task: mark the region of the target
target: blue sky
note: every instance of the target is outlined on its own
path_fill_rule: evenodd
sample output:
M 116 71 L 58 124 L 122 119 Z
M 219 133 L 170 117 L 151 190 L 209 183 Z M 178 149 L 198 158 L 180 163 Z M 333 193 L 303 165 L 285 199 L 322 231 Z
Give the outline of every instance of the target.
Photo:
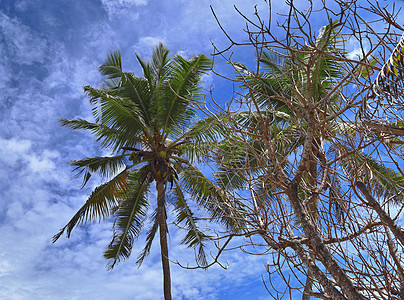
M 73 132 L 58 125 L 59 118 L 90 117 L 91 109 L 81 87 L 87 85 L 98 86 L 101 78 L 96 70 L 111 49 L 121 49 L 125 70 L 138 71 L 133 51 L 147 57 L 157 42 L 162 40 L 172 52 L 187 56 L 199 53 L 208 55 L 213 52 L 212 41 L 221 49 L 229 45 L 212 16 L 209 5 L 213 6 L 223 25 L 234 39 L 241 41 L 247 39 L 242 30 L 245 21 L 232 9 L 234 4 L 249 15 L 254 12 L 255 1 L 223 0 L 219 1 L 193 0 L 186 1 L 176 0 L 165 1 L 141 0 L 95 0 L 79 1 L 57 0 L 0 0 L 0 194 L 0 299 L 140 299 L 162 299 L 162 279 L 158 243 L 154 244 L 150 255 L 139 270 L 135 264 L 136 257 L 118 265 L 113 271 L 106 271 L 102 254 L 112 235 L 110 222 L 76 229 L 70 239 L 61 238 L 56 244 L 51 244 L 51 237 L 59 231 L 85 201 L 92 188 L 101 182 L 93 180 L 86 189 L 80 190 L 80 180 L 72 180 L 70 160 L 103 154 L 90 135 L 83 132 Z M 172 264 L 173 299 L 270 299 L 262 282 L 262 274 L 266 279 L 265 256 L 252 256 L 235 249 L 223 255 L 222 262 L 229 262 L 227 271 L 215 266 L 206 271 L 184 269 Z M 170 230 L 170 255 L 173 260 L 193 264 L 193 252 L 177 244 L 182 238 L 181 233 Z M 213 75 L 205 77 L 205 86 L 215 85 L 214 95 L 221 104 L 232 97 L 231 84 L 225 84 Z M 235 54 L 247 62 L 254 60 L 250 49 L 241 49 Z M 273 11 L 279 13 L 287 12 L 282 0 L 273 2 Z M 217 71 L 227 72 L 226 65 L 219 61 Z M 143 240 L 139 239 L 140 245 L 134 247 L 134 254 L 141 250 Z M 261 0 L 259 9 L 265 10 Z

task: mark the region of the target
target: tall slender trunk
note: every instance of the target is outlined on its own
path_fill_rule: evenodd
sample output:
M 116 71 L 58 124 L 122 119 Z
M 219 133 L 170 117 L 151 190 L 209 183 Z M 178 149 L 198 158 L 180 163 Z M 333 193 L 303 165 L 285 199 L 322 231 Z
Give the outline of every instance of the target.
M 158 197 L 157 195 L 158 215 L 159 230 L 160 238 L 161 256 L 163 272 L 163 278 L 164 300 L 172 300 L 171 293 L 171 282 L 169 261 L 168 250 L 167 235 L 168 231 L 167 228 L 167 224 L 166 217 L 167 219 L 165 204 L 165 186 L 164 182 L 160 180 L 156 182 Z

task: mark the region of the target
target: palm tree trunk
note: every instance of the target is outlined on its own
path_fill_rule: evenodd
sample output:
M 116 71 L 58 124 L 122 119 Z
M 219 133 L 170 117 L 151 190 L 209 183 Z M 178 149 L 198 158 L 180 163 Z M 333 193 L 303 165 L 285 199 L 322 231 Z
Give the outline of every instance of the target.
M 161 256 L 163 272 L 163 278 L 164 300 L 172 300 L 171 293 L 171 282 L 169 260 L 168 251 L 167 234 L 168 232 L 167 227 L 165 201 L 165 186 L 163 181 L 157 181 L 156 186 L 157 184 L 157 191 L 158 195 L 157 199 L 158 211 L 159 216 L 158 217 L 160 238 Z

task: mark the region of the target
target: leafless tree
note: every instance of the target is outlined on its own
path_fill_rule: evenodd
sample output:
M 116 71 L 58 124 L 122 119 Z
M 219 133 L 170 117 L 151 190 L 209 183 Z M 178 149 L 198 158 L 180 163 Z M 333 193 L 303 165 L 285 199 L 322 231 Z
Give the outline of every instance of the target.
M 224 109 L 209 109 L 204 132 L 198 138 L 210 147 L 215 146 L 213 156 L 218 167 L 217 178 L 229 198 L 241 202 L 240 213 L 234 215 L 243 220 L 244 252 L 253 247 L 268 256 L 268 276 L 265 282 L 273 298 L 294 297 L 299 293 L 303 299 L 404 299 L 404 283 L 403 258 L 404 232 L 400 225 L 404 201 L 404 174 L 401 168 L 403 127 L 404 41 L 400 39 L 404 29 L 397 23 L 398 11 L 393 5 L 384 7 L 378 1 L 325 1 L 287 2 L 288 12 L 285 16 L 272 11 L 271 1 L 265 1 L 267 10 L 259 11 L 256 7 L 252 18 L 245 12 L 235 10 L 245 19 L 247 40 L 235 41 L 220 24 L 220 16 L 214 14 L 229 42 L 227 49 L 216 49 L 215 60 L 224 59 L 234 67 L 238 96 Z M 233 53 L 238 51 L 239 47 L 249 47 L 255 50 L 257 60 L 232 61 Z

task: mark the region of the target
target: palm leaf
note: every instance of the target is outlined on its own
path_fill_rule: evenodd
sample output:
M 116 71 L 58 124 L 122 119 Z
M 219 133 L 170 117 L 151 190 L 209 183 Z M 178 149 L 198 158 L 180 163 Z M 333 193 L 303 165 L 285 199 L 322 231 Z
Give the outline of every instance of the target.
M 286 112 L 289 113 L 289 109 L 281 99 L 284 97 L 291 97 L 291 82 L 285 71 L 281 74 L 275 73 L 266 70 L 264 65 L 264 72 L 260 74 L 250 73 L 251 77 L 245 77 L 244 74 L 241 78 L 244 82 L 240 85 L 249 91 L 248 97 L 253 98 L 260 106 L 260 108 Z M 284 66 L 279 66 L 280 68 Z
M 185 142 L 181 147 L 181 149 L 190 160 L 193 161 L 208 157 L 209 151 L 210 153 L 217 143 L 225 137 L 227 133 L 223 124 L 225 121 L 226 115 L 215 115 L 197 121 L 186 131 L 184 140 Z
M 182 191 L 178 184 L 176 179 L 176 185 L 171 195 L 171 199 L 175 210 L 177 214 L 177 218 L 176 220 L 178 224 L 184 224 L 187 231 L 185 238 L 180 242 L 185 244 L 189 247 L 193 247 L 197 253 L 196 257 L 197 259 L 197 263 L 202 266 L 206 266 L 207 264 L 206 254 L 204 250 L 206 245 L 203 243 L 209 239 L 198 227 L 196 218 L 195 218 L 193 213 L 189 207 Z
M 145 134 L 151 140 L 148 127 L 145 123 L 137 104 L 128 101 L 124 101 L 122 98 L 109 95 L 107 92 L 87 86 L 83 88 L 91 98 L 90 102 L 95 105 L 97 100 L 98 104 L 93 110 L 93 113 L 95 117 L 96 121 L 112 129 L 120 131 L 129 137 L 133 136 L 137 136 L 140 134 Z
M 69 238 L 72 230 L 78 225 L 98 221 L 104 220 L 110 216 L 113 208 L 117 205 L 122 194 L 125 193 L 127 186 L 127 171 L 125 170 L 108 182 L 97 187 L 90 196 L 86 202 L 73 217 L 66 226 L 61 229 L 60 232 L 53 237 L 53 242 L 56 242 L 65 230 L 68 238 Z
M 403 68 L 404 64 L 404 33 L 400 40 L 394 49 L 391 55 L 387 61 L 383 66 L 374 83 L 374 87 L 387 94 L 391 94 L 393 92 L 398 92 L 397 88 L 394 87 L 396 82 L 404 78 Z
M 107 58 L 104 63 L 99 66 L 100 73 L 104 76 L 105 76 L 109 79 L 117 78 L 121 78 L 123 75 L 122 68 L 122 64 L 120 51 L 116 50 L 112 51 L 108 54 Z
M 116 218 L 114 224 L 114 235 L 112 240 L 105 251 L 104 256 L 108 261 L 107 268 L 112 269 L 119 261 L 129 258 L 133 247 L 133 243 L 140 233 L 143 226 L 143 222 L 146 217 L 147 210 L 149 205 L 146 195 L 149 184 L 148 180 L 139 181 L 142 168 L 136 172 L 129 174 L 129 180 L 128 191 L 125 200 L 120 203 L 114 215 Z
M 334 140 L 335 135 L 336 136 L 340 136 L 354 138 L 358 135 L 358 129 L 357 125 L 355 121 L 343 120 L 345 121 L 337 120 L 333 120 L 333 121 L 326 124 L 326 127 L 329 132 L 330 137 L 330 140 Z
M 156 123 L 159 128 L 163 128 L 163 133 L 166 134 L 171 130 L 174 123 L 176 127 L 185 128 L 188 124 L 190 120 L 194 115 L 194 109 L 191 103 L 195 103 L 199 101 L 200 94 L 198 92 L 200 88 L 199 86 L 200 78 L 202 75 L 211 69 L 211 60 L 202 54 L 189 60 L 184 59 L 180 56 L 175 56 L 173 63 L 170 64 L 170 71 L 166 81 L 161 87 L 161 94 L 163 98 L 158 103 L 154 103 L 157 105 Z
M 359 173 L 363 180 L 371 183 L 377 196 L 394 196 L 394 200 L 401 203 L 404 199 L 404 195 L 402 191 L 404 187 L 404 176 L 392 169 L 380 163 L 376 160 L 362 152 L 356 152 L 348 158 L 341 160 L 341 162 L 346 172 L 350 173 L 354 172 Z M 351 150 L 339 145 L 337 145 L 342 153 Z
M 170 61 L 168 57 L 169 51 L 164 45 L 160 42 L 156 47 L 154 50 L 152 55 L 151 66 L 153 77 L 157 84 L 164 81 L 163 79 L 164 79 L 167 73 L 169 68 L 168 67 Z
M 156 87 L 156 83 L 153 76 L 153 72 L 151 69 L 150 62 L 142 58 L 136 54 L 138 61 L 142 68 L 144 79 L 145 77 L 147 84 L 148 82 L 148 88 L 152 91 L 154 91 Z
M 158 221 L 158 208 L 156 208 L 151 217 L 153 225 L 150 228 L 147 233 L 146 240 L 146 244 L 144 248 L 139 255 L 137 260 L 136 262 L 138 265 L 140 267 L 146 257 L 149 255 L 152 244 L 156 234 L 159 226 Z
M 316 39 L 315 43 L 315 47 L 318 49 L 322 50 L 335 51 L 342 51 L 340 47 L 341 43 L 343 42 L 342 37 L 340 34 L 342 28 L 342 24 L 335 20 L 324 26 L 319 30 L 319 34 Z
M 307 86 L 311 87 L 310 94 L 316 101 L 320 101 L 324 97 L 333 89 L 333 82 L 344 74 L 343 69 L 335 60 L 324 54 L 318 54 L 314 51 L 309 50 L 321 49 L 322 51 L 331 52 L 334 56 L 344 54 L 339 47 L 341 41 L 340 37 L 337 33 L 340 27 L 335 21 L 322 28 L 315 44 L 315 48 L 308 46 L 303 47 L 304 52 L 299 52 L 291 49 L 289 54 L 284 56 L 271 55 L 264 50 L 258 58 L 262 72 L 256 73 L 249 71 L 243 64 L 231 62 L 236 70 L 236 77 L 242 82 L 241 86 L 249 90 L 249 97 L 253 97 L 262 108 L 271 109 L 284 112 L 289 113 L 289 109 L 281 99 L 288 98 L 294 98 L 293 89 L 297 87 L 302 94 L 306 94 L 305 90 Z M 310 70 L 310 85 L 307 84 L 307 70 L 306 66 L 309 60 L 313 60 Z M 332 99 L 335 105 L 337 102 L 338 89 L 331 95 L 327 95 L 328 102 Z
M 113 152 L 117 150 L 124 146 L 135 147 L 140 141 L 139 136 L 129 136 L 120 130 L 112 129 L 102 124 L 94 123 L 79 118 L 74 120 L 60 119 L 60 124 L 63 126 L 67 126 L 73 129 L 80 129 L 89 130 L 97 137 L 97 141 L 101 141 L 101 147 L 106 148 L 111 147 Z
M 224 224 L 227 228 L 237 232 L 242 228 L 241 216 L 242 210 L 242 204 L 235 200 L 227 198 L 225 191 L 215 185 L 195 167 L 191 163 L 180 173 L 181 183 L 185 190 L 186 189 L 197 202 L 198 204 L 203 206 L 210 213 L 213 220 Z
M 118 89 L 117 88 L 116 94 L 120 97 L 136 104 L 138 108 L 139 113 L 142 117 L 145 123 L 149 126 L 154 125 L 151 120 L 156 113 L 150 105 L 150 103 L 155 96 L 157 87 L 155 82 L 150 73 L 150 67 L 148 63 L 144 61 L 145 65 L 142 65 L 143 71 L 145 76 L 151 77 L 147 79 L 137 77 L 133 74 L 129 73 L 125 73 L 125 79 Z
M 106 178 L 110 178 L 116 174 L 120 170 L 124 167 L 126 167 L 125 160 L 125 155 L 117 155 L 119 156 L 105 157 L 83 158 L 85 159 L 71 161 L 71 164 L 76 167 L 73 171 L 77 172 L 75 176 L 80 176 L 85 170 L 86 174 L 97 173 L 102 177 Z M 83 188 L 88 179 L 85 179 L 83 186 Z
M 187 143 L 181 147 L 188 157 L 192 161 L 202 158 L 206 158 L 213 149 L 217 148 L 224 139 L 230 140 L 229 131 L 228 129 L 235 125 L 243 126 L 245 130 L 249 128 L 256 130 L 262 127 L 263 123 L 272 125 L 271 127 L 273 131 L 275 128 L 287 123 L 291 118 L 290 114 L 280 111 L 268 111 L 259 112 L 255 111 L 243 111 L 232 114 L 231 116 L 227 114 L 217 114 L 197 121 L 185 134 L 185 140 Z

